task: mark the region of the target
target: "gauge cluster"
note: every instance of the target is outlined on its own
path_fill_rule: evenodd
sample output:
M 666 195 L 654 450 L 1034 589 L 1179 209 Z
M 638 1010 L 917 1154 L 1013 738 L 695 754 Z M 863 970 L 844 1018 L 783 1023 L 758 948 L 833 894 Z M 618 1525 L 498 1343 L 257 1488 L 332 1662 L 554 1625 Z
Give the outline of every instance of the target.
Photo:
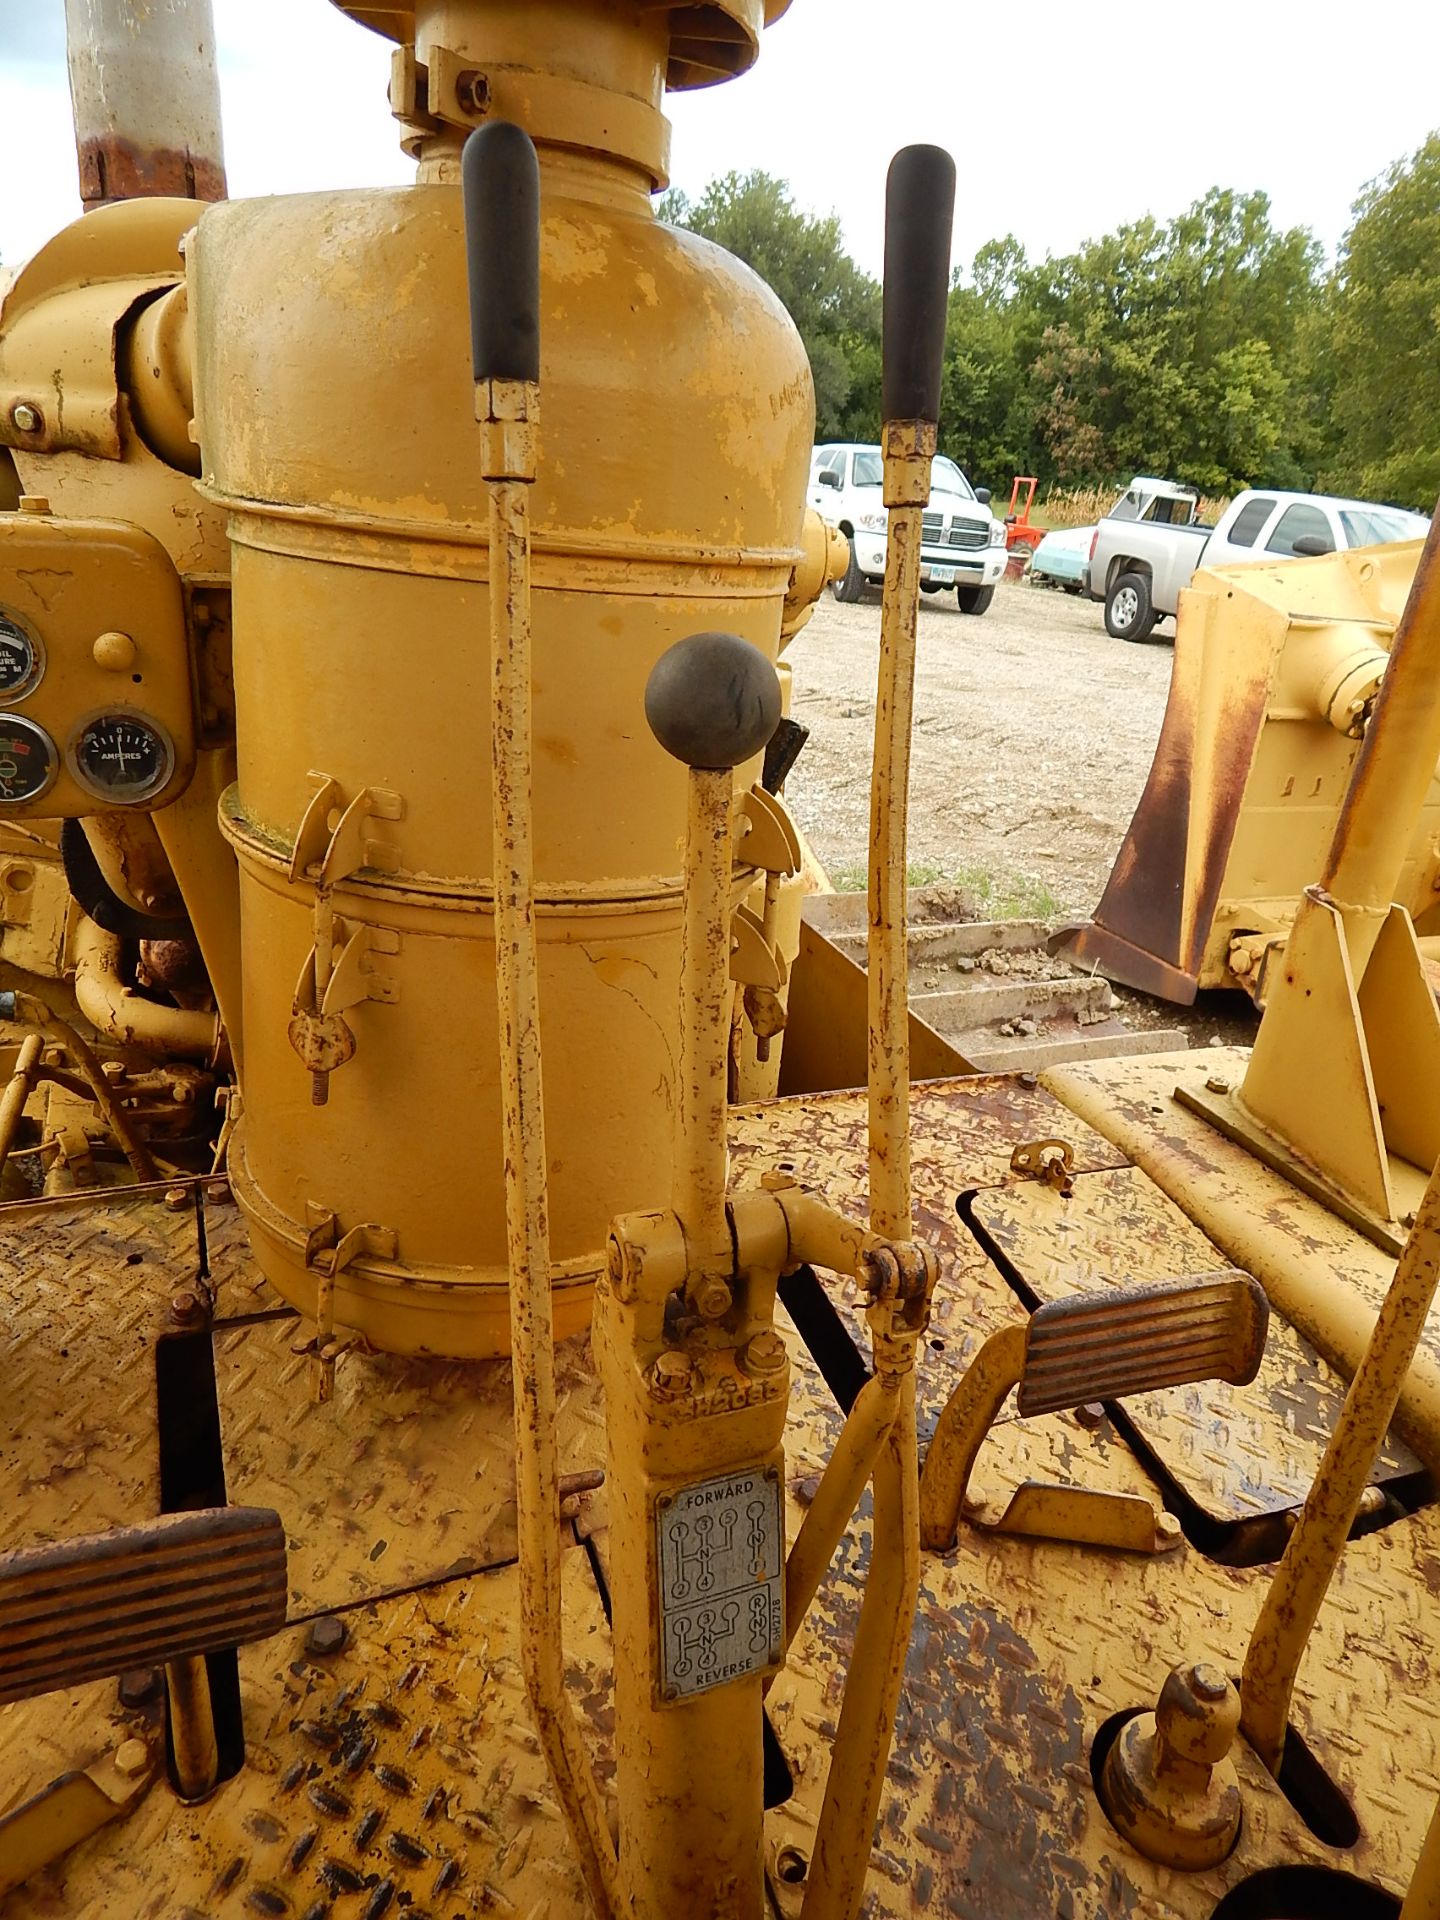
M 180 580 L 167 554 L 152 537 L 128 523 L 65 520 L 45 512 L 0 513 L 0 820 L 25 812 L 53 818 L 164 804 L 177 797 L 193 772 L 195 741 L 192 677 Z

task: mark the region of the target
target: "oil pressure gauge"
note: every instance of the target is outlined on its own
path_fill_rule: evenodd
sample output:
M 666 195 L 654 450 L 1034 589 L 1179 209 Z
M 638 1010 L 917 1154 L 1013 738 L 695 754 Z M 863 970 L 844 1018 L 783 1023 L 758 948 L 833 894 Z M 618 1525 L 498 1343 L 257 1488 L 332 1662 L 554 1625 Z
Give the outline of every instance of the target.
M 9 702 L 21 698 L 37 684 L 44 670 L 44 653 L 39 637 L 29 625 L 17 615 L 0 607 L 0 702 Z
M 86 723 L 70 745 L 69 754 L 71 768 L 78 782 L 99 800 L 115 803 L 131 803 L 144 800 L 159 792 L 169 782 L 175 763 L 174 749 L 169 737 L 157 722 L 135 713 L 118 711 L 99 714 Z
M 20 804 L 38 799 L 49 789 L 59 769 L 59 755 L 54 743 L 43 728 L 17 715 L 0 714 L 0 806 Z

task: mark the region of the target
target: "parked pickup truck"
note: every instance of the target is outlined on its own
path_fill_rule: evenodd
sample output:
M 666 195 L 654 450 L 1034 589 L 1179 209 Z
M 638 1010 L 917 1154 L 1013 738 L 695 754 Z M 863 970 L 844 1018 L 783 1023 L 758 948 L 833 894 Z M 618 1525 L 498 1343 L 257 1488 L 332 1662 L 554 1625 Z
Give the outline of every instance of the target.
M 1137 476 L 1110 514 L 1100 521 L 1092 540 L 1086 589 L 1092 599 L 1104 601 L 1106 630 L 1115 638 L 1145 640 L 1159 619 L 1176 614 L 1179 594 L 1199 566 L 1210 568 L 1311 555 L 1423 537 L 1429 527 L 1425 517 L 1399 509 L 1327 496 L 1258 489 L 1241 492 L 1212 529 L 1197 522 L 1194 491 Z
M 1006 527 L 989 509 L 990 492 L 973 489 L 961 470 L 948 458 L 940 454 L 932 460 L 931 496 L 922 515 L 921 578 L 926 593 L 954 587 L 961 612 L 981 616 L 991 603 L 996 583 L 1004 576 L 1007 558 Z M 857 602 L 867 584 L 884 580 L 888 516 L 883 500 L 883 458 L 879 445 L 828 443 L 814 449 L 807 500 L 830 526 L 843 530 L 850 543 L 850 562 L 845 576 L 831 584 L 836 600 Z

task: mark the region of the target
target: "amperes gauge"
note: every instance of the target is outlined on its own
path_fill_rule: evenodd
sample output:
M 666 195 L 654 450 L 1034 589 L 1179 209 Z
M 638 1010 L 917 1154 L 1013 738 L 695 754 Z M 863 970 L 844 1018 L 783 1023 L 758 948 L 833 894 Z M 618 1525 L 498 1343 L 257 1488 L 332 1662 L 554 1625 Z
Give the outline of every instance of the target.
M 90 719 L 73 739 L 67 752 L 72 772 L 81 786 L 100 800 L 119 804 L 142 801 L 161 791 L 170 779 L 175 764 L 175 751 L 168 735 L 156 721 L 132 712 L 117 711 L 100 714 Z
M 55 744 L 43 728 L 17 715 L 0 712 L 0 807 L 34 801 L 47 792 L 59 769 L 59 754 Z
M 37 684 L 44 672 L 44 651 L 38 636 L 27 621 L 0 606 L 0 703 L 20 699 Z

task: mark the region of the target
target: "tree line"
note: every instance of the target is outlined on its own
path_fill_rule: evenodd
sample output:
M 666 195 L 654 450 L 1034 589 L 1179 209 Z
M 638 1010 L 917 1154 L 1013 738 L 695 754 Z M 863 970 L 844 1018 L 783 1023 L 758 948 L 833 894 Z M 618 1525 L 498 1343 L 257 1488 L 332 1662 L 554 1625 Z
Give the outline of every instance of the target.
M 975 479 L 1000 489 L 1018 471 L 1068 485 L 1110 484 L 1139 471 L 1162 473 L 1217 496 L 1251 484 L 1351 494 L 1431 510 L 1440 480 L 1440 131 L 1362 190 L 1333 265 L 1307 230 L 1277 228 L 1266 194 L 1215 187 L 1174 219 L 1143 218 L 1061 257 L 1032 262 L 1013 234 L 987 243 L 951 281 L 939 442 Z M 724 175 L 693 201 L 673 189 L 661 200 L 661 217 L 714 240 L 751 265 L 785 301 L 809 352 L 817 398 L 817 440 L 879 438 L 881 286 L 846 253 L 837 216 L 813 217 L 796 206 L 785 183 L 758 171 Z

